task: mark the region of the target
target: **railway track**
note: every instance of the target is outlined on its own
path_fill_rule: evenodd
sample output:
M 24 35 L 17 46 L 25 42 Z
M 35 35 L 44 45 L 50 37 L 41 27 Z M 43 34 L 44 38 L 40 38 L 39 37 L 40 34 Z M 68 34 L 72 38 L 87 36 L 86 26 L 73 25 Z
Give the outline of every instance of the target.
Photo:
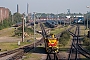
M 57 52 L 57 54 L 47 54 L 47 56 L 46 60 L 60 60 L 60 56 Z
M 51 54 L 47 53 L 47 57 L 46 60 L 61 60 L 60 57 L 61 56 L 57 53 L 52 54 L 50 53 Z M 57 34 L 56 37 L 60 38 L 60 36 L 61 36 L 63 32 L 70 30 L 76 26 L 74 26 L 70 27 L 70 28 L 66 30 L 61 33 Z M 41 31 L 45 34 L 46 34 L 44 30 L 43 26 L 41 26 L 43 31 Z M 45 36 L 46 37 L 44 34 L 43 38 Z M 63 60 L 65 60 L 64 58 Z
M 17 60 L 21 58 L 23 58 L 21 57 L 25 54 L 23 53 L 26 53 L 33 49 L 34 47 L 34 43 L 31 44 L 26 46 L 13 50 L 0 54 L 0 58 L 10 55 L 16 53 L 16 54 L 6 59 L 9 60 Z M 42 39 L 36 42 L 35 43 L 35 47 L 39 45 L 43 42 L 43 37 Z
M 23 53 L 26 53 L 33 49 L 34 47 L 34 43 L 29 45 L 13 50 L 9 51 L 8 51 L 4 53 L 0 54 L 0 58 L 10 55 L 16 53 L 16 54 L 11 57 L 10 57 L 6 60 L 17 60 L 21 58 L 23 58 L 21 57 L 25 54 Z M 39 45 L 44 41 L 43 38 L 39 41 L 38 40 L 35 44 L 35 47 Z
M 10 55 L 16 53 L 16 54 L 6 59 L 9 60 L 17 60 L 22 58 L 24 54 L 25 53 L 26 53 L 33 49 L 34 47 L 34 43 L 31 44 L 26 46 L 13 50 L 0 54 L 0 58 Z M 35 42 L 35 47 L 41 44 L 44 40 L 43 38 L 39 40 L 40 41 Z M 59 57 L 58 54 L 54 54 L 54 57 L 57 57 L 54 59 L 58 59 L 57 56 Z M 60 38 L 61 33 L 56 36 L 58 37 L 59 36 Z M 44 32 L 45 35 L 46 33 L 47 32 L 42 31 L 43 32 Z M 69 29 L 71 29 L 70 27 Z M 48 56 L 49 56 L 49 55 L 48 54 Z
M 26 53 L 33 49 L 34 47 L 34 43 L 29 45 L 13 50 L 9 51 L 8 51 L 4 53 L 0 54 L 0 58 L 10 55 L 16 53 L 16 54 L 8 58 L 7 60 L 17 60 L 21 58 L 23 58 L 21 57 L 25 54 L 23 53 Z M 35 42 L 35 47 L 41 44 L 44 40 L 43 38 L 39 41 Z M 47 33 L 43 31 L 45 34 Z
M 78 25 L 76 28 L 76 29 L 75 33 L 73 33 L 69 31 L 70 33 L 73 37 L 72 43 L 69 54 L 68 59 L 69 60 L 80 60 L 80 54 L 84 56 L 89 59 L 90 59 L 90 52 L 89 52 L 83 48 L 82 47 L 80 44 L 80 30 Z

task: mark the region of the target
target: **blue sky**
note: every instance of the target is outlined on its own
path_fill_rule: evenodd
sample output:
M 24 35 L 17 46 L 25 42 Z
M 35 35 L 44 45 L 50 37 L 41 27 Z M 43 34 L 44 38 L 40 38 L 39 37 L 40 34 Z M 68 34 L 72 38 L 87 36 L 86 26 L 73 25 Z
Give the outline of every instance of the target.
M 63 12 L 67 13 L 67 9 L 70 9 L 71 13 L 75 13 L 73 12 L 77 13 L 81 12 L 82 13 L 87 13 L 85 12 L 90 11 L 90 8 L 86 8 L 86 6 L 90 6 L 90 0 L 0 0 L 0 7 L 5 7 L 10 9 L 12 13 L 16 12 L 16 5 L 18 4 L 19 5 L 19 9 L 20 13 L 26 12 L 26 7 L 28 2 L 29 6 L 29 12 L 32 12 L 30 13 L 35 12 L 39 12 L 52 13 L 58 13 L 56 12 L 60 13 L 64 13 Z

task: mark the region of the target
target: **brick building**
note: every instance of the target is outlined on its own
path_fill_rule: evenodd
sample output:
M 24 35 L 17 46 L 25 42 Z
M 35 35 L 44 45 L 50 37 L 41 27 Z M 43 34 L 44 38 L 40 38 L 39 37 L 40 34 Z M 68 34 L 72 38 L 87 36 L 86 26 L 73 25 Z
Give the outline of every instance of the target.
M 9 11 L 9 9 L 4 7 L 0 7 L 0 22 L 3 20 L 8 18 L 9 16 L 10 9 Z

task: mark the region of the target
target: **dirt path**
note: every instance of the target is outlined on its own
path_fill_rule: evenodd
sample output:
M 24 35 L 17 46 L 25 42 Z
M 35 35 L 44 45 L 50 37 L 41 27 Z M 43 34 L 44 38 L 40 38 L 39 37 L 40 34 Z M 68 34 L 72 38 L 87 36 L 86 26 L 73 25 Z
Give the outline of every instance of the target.
M 0 37 L 0 42 L 15 42 L 23 40 L 20 38 L 12 37 L 2 36 L 4 37 Z

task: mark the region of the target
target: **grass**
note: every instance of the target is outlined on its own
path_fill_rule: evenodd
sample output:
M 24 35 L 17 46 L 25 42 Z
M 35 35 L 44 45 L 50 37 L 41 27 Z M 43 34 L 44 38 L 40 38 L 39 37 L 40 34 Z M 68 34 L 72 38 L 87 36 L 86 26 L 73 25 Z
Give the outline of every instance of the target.
M 81 55 L 80 56 L 80 60 L 86 60 L 90 60 L 90 59 L 87 59 L 85 56 Z
M 55 29 L 51 30 L 51 32 L 49 33 L 57 34 L 63 31 L 65 29 L 62 28 L 60 29 Z
M 32 53 L 28 53 L 24 55 L 27 56 L 22 60 L 40 60 L 41 55 Z
M 80 31 L 81 33 L 79 34 L 83 35 L 87 35 L 89 30 L 84 28 L 86 27 L 84 26 L 80 26 Z
M 22 60 L 40 60 L 42 55 L 41 53 L 42 53 L 44 49 L 43 48 L 42 46 L 39 46 L 35 48 L 35 52 L 34 49 L 28 53 L 24 55 L 27 56 Z
M 84 28 L 86 27 L 81 25 L 80 28 L 80 35 L 87 35 L 87 34 L 89 30 Z M 75 32 L 76 28 L 76 25 L 72 30 L 71 28 L 71 32 Z
M 82 60 L 90 60 L 90 59 L 84 58 L 79 59 Z
M 2 42 L 1 44 L 0 42 L 0 46 L 1 52 L 12 50 L 20 47 L 28 44 L 31 44 L 31 42 L 21 42 L 19 47 L 17 42 L 10 43 L 6 42 Z
M 6 51 L 7 51 L 20 47 L 24 45 L 31 44 L 34 40 L 33 39 L 33 35 L 28 36 L 30 37 L 25 37 L 24 41 L 25 39 L 25 42 L 23 44 L 22 41 L 20 46 L 17 45 L 17 42 L 11 42 L 13 43 L 7 42 L 0 42 L 0 46 L 1 52 Z M 9 28 L 6 28 L 2 30 L 0 30 L 0 37 L 5 37 L 3 36 L 8 37 L 12 37 L 14 34 L 15 28 L 13 27 Z M 40 34 L 36 34 L 36 37 L 41 37 L 41 35 Z M 27 40 L 32 40 L 29 42 L 27 42 Z M 14 37 L 17 38 L 18 40 L 18 37 Z M 19 39 L 21 38 L 20 36 Z M 38 27 L 39 27 L 39 26 L 38 25 Z
M 76 28 L 76 25 L 72 30 L 71 28 L 71 32 L 75 32 Z
M 90 60 L 90 59 L 88 59 L 85 57 L 81 55 L 81 56 L 80 60 Z
M 17 43 L 0 43 L 0 46 L 1 52 L 6 51 L 8 51 L 16 48 L 20 46 L 17 45 Z
M 55 34 L 55 35 L 69 28 L 70 26 L 61 28 L 52 29 L 50 33 Z
M 3 36 L 12 36 L 14 33 L 15 28 L 6 28 L 2 30 L 0 30 L 0 37 Z
M 35 28 L 37 29 L 35 30 L 41 30 L 40 25 L 41 24 L 37 24 Z

